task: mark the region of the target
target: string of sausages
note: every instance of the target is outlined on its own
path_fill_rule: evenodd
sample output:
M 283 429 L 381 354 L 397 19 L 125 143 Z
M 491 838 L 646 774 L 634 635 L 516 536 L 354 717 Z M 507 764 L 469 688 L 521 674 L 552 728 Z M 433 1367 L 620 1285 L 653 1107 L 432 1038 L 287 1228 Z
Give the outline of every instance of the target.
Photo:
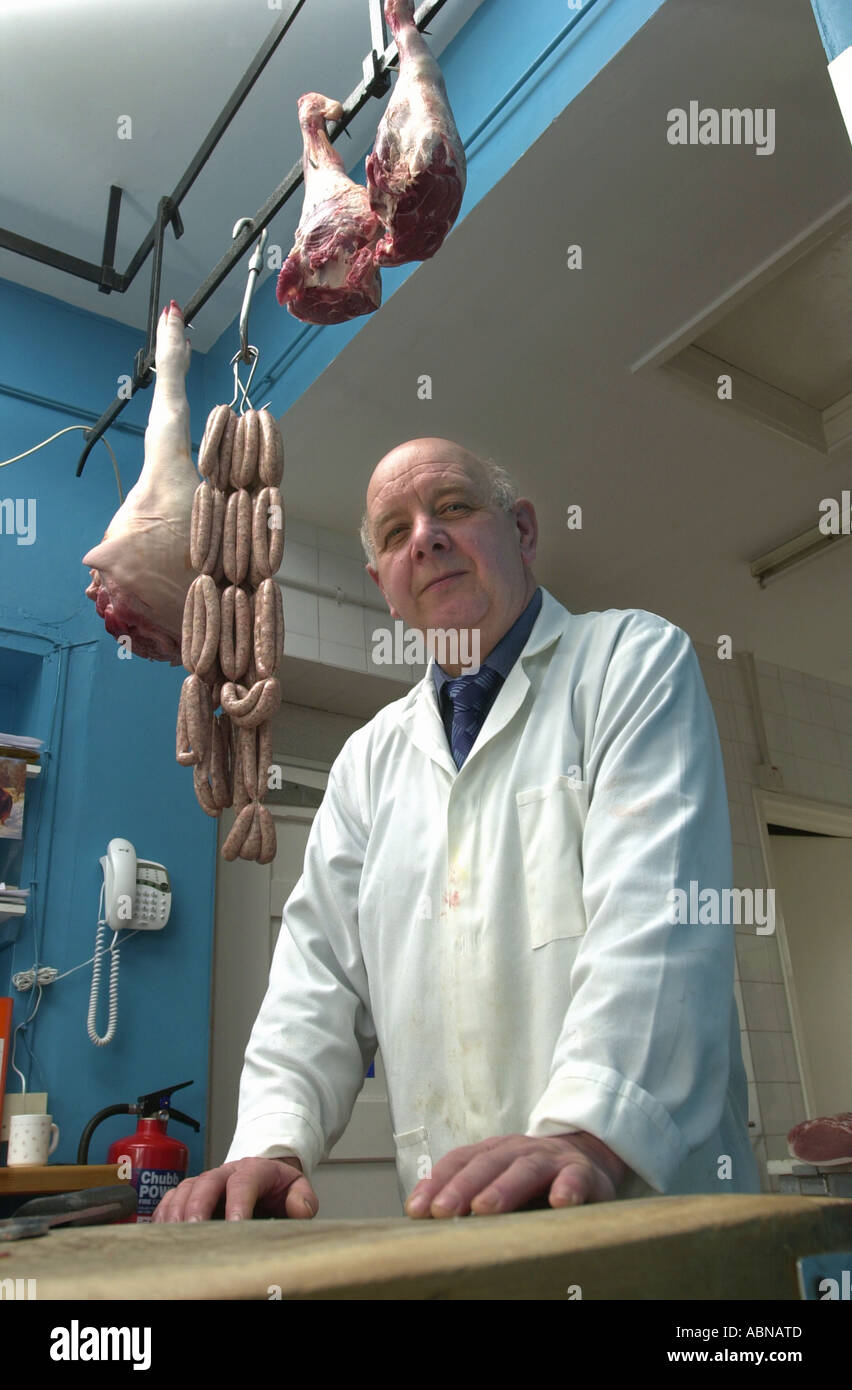
M 281 691 L 277 673 L 285 645 L 282 592 L 274 577 L 281 564 L 284 541 L 284 509 L 280 487 L 284 462 L 283 442 L 275 419 L 265 410 L 235 414 L 229 405 L 217 405 L 209 415 L 199 453 L 198 466 L 203 479 L 194 495 L 190 539 L 190 561 L 197 575 L 186 597 L 182 633 L 182 663 L 189 674 L 183 683 L 178 710 L 176 749 L 177 762 L 193 768 L 194 789 L 202 809 L 213 818 L 233 804 L 237 816 L 221 850 L 224 858 L 270 863 L 276 852 L 275 821 L 263 803 L 272 756 L 271 719 L 280 705 Z

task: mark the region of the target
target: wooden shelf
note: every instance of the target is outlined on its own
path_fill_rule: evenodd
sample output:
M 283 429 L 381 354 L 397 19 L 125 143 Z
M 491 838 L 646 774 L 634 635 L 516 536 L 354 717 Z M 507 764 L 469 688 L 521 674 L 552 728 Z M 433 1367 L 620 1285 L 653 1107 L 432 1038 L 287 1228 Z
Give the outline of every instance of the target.
M 0 1195 L 58 1193 L 117 1184 L 128 1181 L 117 1177 L 117 1164 L 60 1165 L 56 1164 L 49 1165 L 0 1167 Z

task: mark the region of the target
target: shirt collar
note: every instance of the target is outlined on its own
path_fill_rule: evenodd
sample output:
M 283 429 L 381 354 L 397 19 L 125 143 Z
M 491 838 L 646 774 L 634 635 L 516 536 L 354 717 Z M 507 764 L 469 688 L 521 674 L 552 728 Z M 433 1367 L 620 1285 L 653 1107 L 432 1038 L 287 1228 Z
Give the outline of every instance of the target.
M 539 586 L 526 607 L 512 626 L 503 636 L 482 664 L 496 671 L 504 679 L 508 676 L 525 645 L 542 606 L 542 592 Z M 439 696 L 443 686 L 450 677 L 435 661 L 433 665 L 433 677 L 436 690 Z

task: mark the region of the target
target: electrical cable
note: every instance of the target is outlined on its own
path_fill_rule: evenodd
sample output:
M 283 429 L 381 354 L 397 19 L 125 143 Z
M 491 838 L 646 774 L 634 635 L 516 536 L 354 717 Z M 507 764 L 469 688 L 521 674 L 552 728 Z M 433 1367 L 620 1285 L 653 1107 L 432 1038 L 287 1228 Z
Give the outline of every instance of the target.
M 18 455 L 0 462 L 1 468 L 20 460 L 35 452 L 63 434 L 76 429 L 88 430 L 90 426 L 76 424 L 64 428 L 27 450 Z M 105 437 L 101 436 L 101 440 L 109 451 L 112 461 L 118 489 L 120 502 L 125 502 L 116 456 L 111 446 Z

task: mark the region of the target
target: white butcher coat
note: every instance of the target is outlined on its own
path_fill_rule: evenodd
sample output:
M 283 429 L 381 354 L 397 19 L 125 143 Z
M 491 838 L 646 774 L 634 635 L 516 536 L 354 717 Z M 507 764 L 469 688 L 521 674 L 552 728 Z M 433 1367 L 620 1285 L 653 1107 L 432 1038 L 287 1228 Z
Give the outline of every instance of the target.
M 758 1192 L 760 1185 L 747 1131 L 747 1092 L 733 989 L 733 926 L 670 924 L 669 889 L 730 888 L 732 877 L 729 813 L 716 725 L 693 647 L 683 630 L 644 610 L 571 613 L 542 588 L 542 609 L 461 770 L 455 769 L 430 674 L 349 738 L 335 761 L 308 839 L 303 874 L 285 906 L 267 992 L 245 1052 L 236 1132 L 227 1158 L 297 1154 L 308 1176 L 343 1133 L 377 1044 L 385 1066 L 402 1196 L 450 1149 L 502 1134 L 550 1135 L 586 1129 L 610 1146 L 632 1170 L 618 1198 L 669 1193 Z

